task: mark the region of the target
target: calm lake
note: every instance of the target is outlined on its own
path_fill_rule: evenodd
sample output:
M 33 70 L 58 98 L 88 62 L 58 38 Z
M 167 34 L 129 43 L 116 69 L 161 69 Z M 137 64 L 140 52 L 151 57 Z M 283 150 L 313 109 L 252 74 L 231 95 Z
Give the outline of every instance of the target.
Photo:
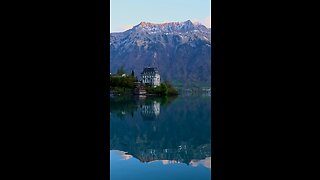
M 142 180 L 180 180 L 207 180 L 211 179 L 211 96 L 180 96 L 173 98 L 145 97 L 132 97 L 121 96 L 117 97 L 111 97 L 110 104 L 110 175 L 111 180 L 129 180 L 133 179 Z

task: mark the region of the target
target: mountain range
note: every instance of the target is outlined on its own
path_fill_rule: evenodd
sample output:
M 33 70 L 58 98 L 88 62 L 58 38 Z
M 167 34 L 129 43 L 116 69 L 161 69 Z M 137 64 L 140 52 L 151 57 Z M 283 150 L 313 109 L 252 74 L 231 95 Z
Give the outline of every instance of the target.
M 161 81 L 168 80 L 176 85 L 193 86 L 211 85 L 211 28 L 204 27 L 204 25 L 193 23 L 189 20 L 184 22 L 174 22 L 158 24 L 143 22 L 126 31 L 117 33 L 110 33 L 110 72 L 115 73 L 121 66 L 128 72 L 134 71 L 135 75 L 139 77 L 144 67 L 155 67 L 158 69 L 161 76 Z

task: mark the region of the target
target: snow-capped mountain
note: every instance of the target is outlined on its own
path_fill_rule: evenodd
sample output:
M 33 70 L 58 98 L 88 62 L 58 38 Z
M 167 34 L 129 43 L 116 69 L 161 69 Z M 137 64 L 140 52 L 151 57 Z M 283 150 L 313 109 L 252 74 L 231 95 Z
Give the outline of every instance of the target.
M 122 66 L 129 72 L 134 69 L 136 75 L 139 75 L 144 66 L 154 66 L 159 69 L 162 80 L 169 80 L 177 83 L 186 85 L 197 84 L 211 84 L 211 30 L 200 24 L 193 24 L 190 20 L 183 22 L 174 22 L 159 24 L 155 24 L 147 22 L 143 22 L 124 32 L 110 34 L 110 69 L 111 73 L 117 72 L 115 71 Z

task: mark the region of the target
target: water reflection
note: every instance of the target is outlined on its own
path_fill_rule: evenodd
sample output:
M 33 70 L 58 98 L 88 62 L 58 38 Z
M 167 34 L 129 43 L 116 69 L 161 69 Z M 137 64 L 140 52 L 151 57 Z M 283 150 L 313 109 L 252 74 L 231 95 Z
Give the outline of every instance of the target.
M 145 121 L 146 120 L 155 120 L 158 116 L 159 118 L 160 110 L 160 103 L 156 101 L 154 101 L 147 104 L 142 105 L 141 110 L 141 114 Z
M 192 167 L 197 167 L 201 166 L 211 169 L 211 107 L 210 105 L 211 101 L 210 97 L 180 97 L 176 98 L 172 97 L 138 97 L 128 96 L 126 97 L 112 97 L 110 103 L 110 150 L 117 150 L 118 155 L 124 160 L 138 159 L 142 163 L 160 162 L 164 165 L 182 163 Z

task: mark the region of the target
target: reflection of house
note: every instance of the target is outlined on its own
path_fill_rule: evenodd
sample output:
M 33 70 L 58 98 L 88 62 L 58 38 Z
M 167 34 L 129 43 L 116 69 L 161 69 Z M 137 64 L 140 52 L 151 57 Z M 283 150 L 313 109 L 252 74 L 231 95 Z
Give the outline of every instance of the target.
M 154 101 L 150 104 L 145 104 L 141 106 L 141 113 L 143 118 L 147 120 L 153 120 L 159 116 L 160 112 L 160 103 L 155 101 Z
M 155 87 L 160 85 L 160 75 L 156 69 L 157 68 L 146 67 L 148 68 L 144 68 L 143 72 L 141 74 L 143 84 L 151 86 L 154 86 Z

